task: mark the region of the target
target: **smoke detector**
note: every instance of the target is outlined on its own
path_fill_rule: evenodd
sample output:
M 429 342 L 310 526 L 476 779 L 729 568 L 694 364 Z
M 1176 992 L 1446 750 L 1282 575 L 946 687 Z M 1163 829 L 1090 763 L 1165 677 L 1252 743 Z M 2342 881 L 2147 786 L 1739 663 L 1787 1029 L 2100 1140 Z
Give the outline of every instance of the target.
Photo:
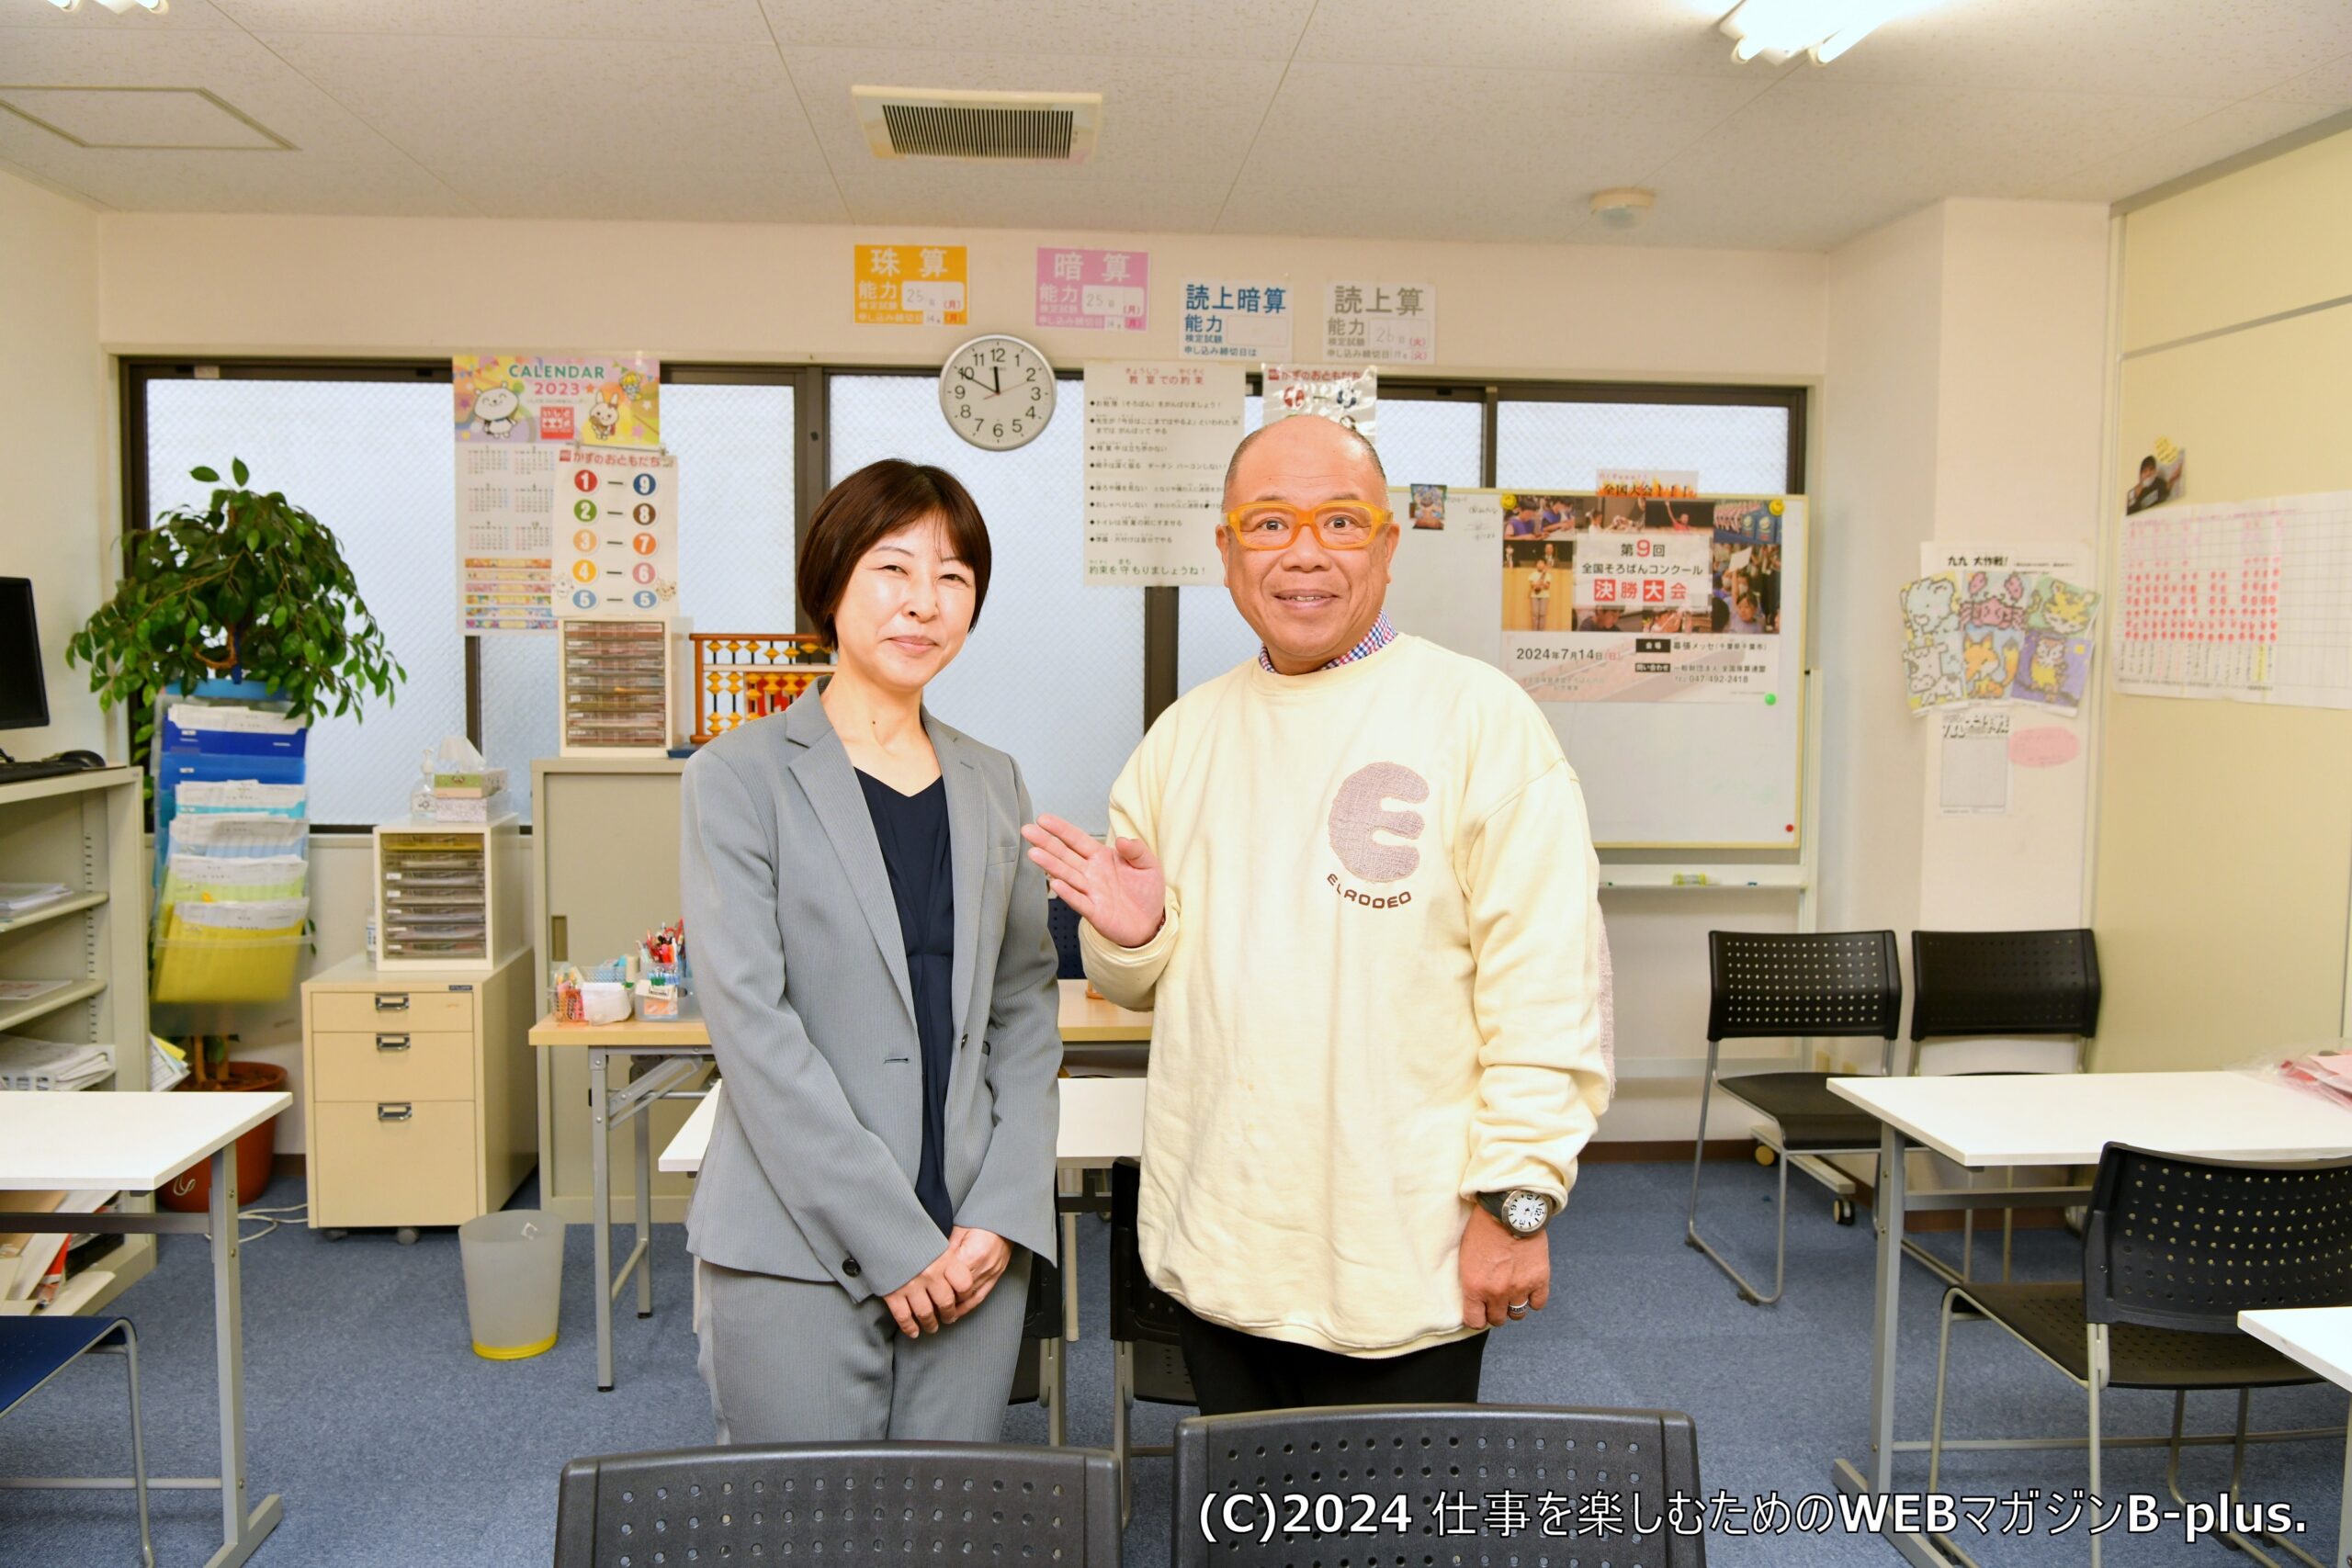
M 851 90 L 859 122 L 876 156 L 884 158 L 941 157 L 1083 163 L 1091 155 L 1100 124 L 1102 99 L 1101 94 L 1066 94 L 855 86 Z
M 1640 187 L 1615 187 L 1598 192 L 1590 198 L 1589 210 L 1605 227 L 1620 230 L 1627 230 L 1636 226 L 1645 218 L 1655 202 L 1655 192 Z

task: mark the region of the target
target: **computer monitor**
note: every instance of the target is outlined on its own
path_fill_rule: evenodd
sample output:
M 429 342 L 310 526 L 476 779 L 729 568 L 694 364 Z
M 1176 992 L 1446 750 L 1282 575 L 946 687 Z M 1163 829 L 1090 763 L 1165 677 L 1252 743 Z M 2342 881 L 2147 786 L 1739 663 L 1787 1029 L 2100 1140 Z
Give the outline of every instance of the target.
M 36 626 L 32 585 L 28 578 L 0 577 L 0 729 L 40 728 L 49 723 L 40 647 Z

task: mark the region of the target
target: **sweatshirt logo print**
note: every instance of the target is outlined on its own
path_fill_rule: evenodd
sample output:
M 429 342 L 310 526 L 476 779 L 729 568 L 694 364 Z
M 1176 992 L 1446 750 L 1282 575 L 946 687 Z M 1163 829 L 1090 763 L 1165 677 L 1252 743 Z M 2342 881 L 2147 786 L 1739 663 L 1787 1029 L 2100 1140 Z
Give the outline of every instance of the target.
M 1393 762 L 1375 762 L 1360 769 L 1340 784 L 1329 813 L 1329 840 L 1333 852 L 1351 874 L 1370 882 L 1394 882 L 1410 875 L 1419 863 L 1419 851 L 1410 845 L 1384 842 L 1374 833 L 1384 830 L 1401 839 L 1419 839 L 1425 829 L 1424 818 L 1419 812 L 1386 809 L 1385 802 L 1391 799 L 1410 803 L 1425 802 L 1430 792 L 1427 781 L 1409 769 Z

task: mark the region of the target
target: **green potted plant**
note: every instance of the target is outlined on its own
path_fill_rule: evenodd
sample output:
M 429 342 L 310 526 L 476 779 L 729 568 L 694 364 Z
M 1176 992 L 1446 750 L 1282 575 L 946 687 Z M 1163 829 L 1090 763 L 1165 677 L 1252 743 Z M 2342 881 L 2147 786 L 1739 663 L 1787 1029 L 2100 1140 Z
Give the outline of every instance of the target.
M 356 711 L 369 694 L 387 699 L 406 671 L 394 660 L 331 529 L 280 492 L 253 491 L 248 468 L 240 458 L 231 464 L 232 485 L 208 466 L 190 469 L 192 478 L 215 486 L 205 506 L 167 509 L 149 527 L 125 536 L 122 577 L 112 597 L 68 640 L 67 661 L 87 666 L 102 706 L 130 708 L 133 761 L 143 761 L 154 741 L 161 698 L 170 691 L 194 692 L 206 681 L 224 678 L 258 682 L 301 721 Z M 197 1033 L 187 1041 L 189 1074 L 180 1088 L 199 1091 L 284 1089 L 287 1073 L 272 1064 L 228 1061 L 229 1035 Z M 259 1193 L 274 1149 L 274 1119 L 239 1141 L 241 1192 Z M 198 1164 L 159 1194 L 168 1205 L 201 1209 L 208 1199 L 209 1164 Z

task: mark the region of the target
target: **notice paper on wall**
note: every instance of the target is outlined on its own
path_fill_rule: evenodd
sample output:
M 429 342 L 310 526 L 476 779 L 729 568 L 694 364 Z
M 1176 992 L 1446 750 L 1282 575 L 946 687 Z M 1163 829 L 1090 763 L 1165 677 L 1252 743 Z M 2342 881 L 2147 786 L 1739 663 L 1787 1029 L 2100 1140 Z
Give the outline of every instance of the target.
M 1354 430 L 1376 446 L 1378 370 L 1373 366 L 1317 367 L 1268 363 L 1261 367 L 1262 423 L 1269 424 L 1284 418 L 1308 413 L 1331 419 Z
M 1045 328 L 1140 332 L 1146 329 L 1148 294 L 1148 254 L 1141 251 L 1039 246 L 1036 251 L 1035 325 Z
M 2118 691 L 2133 695 L 2214 698 L 2288 705 L 2352 708 L 2352 491 L 2238 502 L 2170 505 L 2122 520 L 2116 682 Z
M 563 615 L 616 619 L 656 619 L 675 614 L 680 512 L 679 459 L 671 453 L 570 446 L 556 448 L 558 481 L 569 513 L 548 592 Z
M 1915 715 L 1943 707 L 1991 702 L 2029 702 L 2071 714 L 2087 693 L 2102 595 L 2094 590 L 2092 552 L 2085 546 L 2021 547 L 1932 541 L 1921 546 L 1921 576 L 1899 590 L 1906 703 Z
M 1225 468 L 1242 434 L 1246 381 L 1242 367 L 1193 363 L 1097 362 L 1085 366 L 1085 576 L 1086 582 L 1133 585 L 1183 585 L 1220 581 L 1221 568 L 1216 541 Z
M 452 361 L 456 539 L 458 580 L 458 631 L 465 635 L 551 630 L 554 623 L 548 582 L 555 566 L 558 525 L 556 448 L 568 444 L 637 449 L 658 447 L 660 440 L 660 361 L 648 355 L 515 354 L 456 355 Z
M 1979 707 L 1944 713 L 1939 716 L 1941 727 L 1939 794 L 1940 809 L 1946 815 L 2001 815 L 2009 811 L 2011 712 L 2005 708 Z
M 1227 279 L 1188 279 L 1183 282 L 1180 351 L 1183 357 L 1229 360 L 1247 363 L 1287 360 L 1293 353 L 1293 310 L 1291 288 L 1283 280 Z

